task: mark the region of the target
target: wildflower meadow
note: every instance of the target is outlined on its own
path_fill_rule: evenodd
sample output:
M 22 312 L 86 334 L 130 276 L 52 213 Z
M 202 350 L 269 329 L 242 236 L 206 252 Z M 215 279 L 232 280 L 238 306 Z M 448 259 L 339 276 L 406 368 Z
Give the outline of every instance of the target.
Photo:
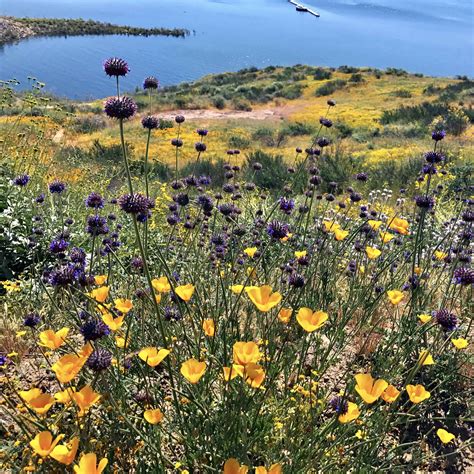
M 162 183 L 149 173 L 159 117 L 153 113 L 158 80 L 150 76 L 142 83 L 148 106 L 141 107 L 121 89 L 121 79 L 130 71 L 126 61 L 113 57 L 104 63 L 112 96 L 105 101 L 103 115 L 119 130 L 121 146 L 115 160 L 122 170 L 119 186 L 109 186 L 99 175 L 79 184 L 32 171 L 26 153 L 38 163 L 46 145 L 39 129 L 25 141 L 16 116 L 2 128 L 1 235 L 2 256 L 13 276 L 1 283 L 0 364 L 1 471 L 56 473 L 283 473 L 468 472 L 472 465 L 472 341 L 474 271 L 471 264 L 474 214 L 472 182 L 455 176 L 448 135 L 440 122 L 425 132 L 425 153 L 420 153 L 417 178 L 396 189 L 369 188 L 370 171 L 360 167 L 348 186 L 321 178 L 320 167 L 331 157 L 333 141 L 333 117 L 338 98 L 328 100 L 325 116 L 312 118 L 317 131 L 311 141 L 284 158 L 287 171 L 280 189 L 267 189 L 260 178 L 264 173 L 272 181 L 272 171 L 256 160 L 239 161 L 240 150 L 229 150 L 224 167 L 224 185 L 216 185 L 211 176 L 198 173 L 213 129 L 191 130 L 185 115 L 176 115 L 166 161 L 172 164 L 172 178 Z M 139 116 L 144 152 L 140 159 L 142 174 L 135 175 L 126 144 L 128 124 Z M 182 150 L 195 154 L 183 175 Z M 196 135 L 192 143 L 182 138 Z

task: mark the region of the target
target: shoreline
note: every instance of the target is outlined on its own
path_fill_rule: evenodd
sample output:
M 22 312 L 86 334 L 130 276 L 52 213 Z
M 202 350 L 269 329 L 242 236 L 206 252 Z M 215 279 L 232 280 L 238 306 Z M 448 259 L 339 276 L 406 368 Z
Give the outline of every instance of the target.
M 23 18 L 8 16 L 0 16 L 0 46 L 17 43 L 22 40 L 34 37 L 80 36 L 101 35 L 153 36 L 171 36 L 184 38 L 190 34 L 189 30 L 182 28 L 149 28 L 135 27 L 91 20 L 78 19 L 44 18 Z

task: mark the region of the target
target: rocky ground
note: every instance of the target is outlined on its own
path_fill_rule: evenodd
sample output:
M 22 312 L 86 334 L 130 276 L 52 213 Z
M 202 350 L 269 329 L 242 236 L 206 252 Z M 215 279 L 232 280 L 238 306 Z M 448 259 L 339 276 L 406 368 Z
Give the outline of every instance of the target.
M 12 18 L 6 17 L 0 17 L 0 45 L 12 42 L 15 42 L 28 37 L 33 36 L 36 34 L 34 30 L 28 26 L 16 21 Z

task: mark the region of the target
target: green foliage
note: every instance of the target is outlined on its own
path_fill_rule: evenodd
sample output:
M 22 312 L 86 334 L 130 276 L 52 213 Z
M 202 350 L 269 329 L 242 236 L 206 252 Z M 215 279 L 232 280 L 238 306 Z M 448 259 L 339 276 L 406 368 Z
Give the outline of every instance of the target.
M 246 158 L 245 164 L 243 170 L 245 176 L 248 181 L 252 181 L 260 188 L 276 192 L 278 190 L 282 188 L 286 181 L 288 176 L 287 166 L 282 155 L 274 155 L 258 150 L 258 151 L 250 153 Z M 253 168 L 253 163 L 259 163 L 262 165 L 262 169 L 256 172 Z
M 125 26 L 121 26 L 92 20 L 74 19 L 40 18 L 23 18 L 3 17 L 5 30 L 0 37 L 1 41 L 0 44 L 12 42 L 22 39 L 22 33 L 28 36 L 73 36 L 96 35 L 125 35 L 148 36 L 159 35 L 181 37 L 189 35 L 189 31 L 181 28 L 146 28 Z
M 322 68 L 318 67 L 314 72 L 313 77 L 315 80 L 326 80 L 331 79 L 332 75 L 332 73 L 331 71 L 324 68 Z
M 181 175 L 184 176 L 192 175 L 197 176 L 208 176 L 212 177 L 212 185 L 218 188 L 222 186 L 226 181 L 225 176 L 224 161 L 220 158 L 213 162 L 211 159 L 202 159 L 197 162 L 190 162 L 185 165 L 180 171 Z
M 315 95 L 318 97 L 323 96 L 327 96 L 332 94 L 338 90 L 343 88 L 345 87 L 347 83 L 345 80 L 337 79 L 335 80 L 329 81 L 326 83 L 322 85 L 315 90 Z
M 75 132 L 85 134 L 91 133 L 102 129 L 107 126 L 107 122 L 104 117 L 95 115 L 90 116 L 86 115 L 86 116 L 75 117 L 72 121 L 71 125 L 71 129 Z
M 363 78 L 362 74 L 358 73 L 353 73 L 348 80 L 348 82 L 355 83 L 359 83 L 364 82 L 364 78 Z
M 240 136 L 241 135 L 233 135 L 229 137 L 228 142 L 229 146 L 233 148 L 240 149 L 246 148 L 250 146 L 251 142 L 248 138 Z
M 409 91 L 405 89 L 399 89 L 395 91 L 391 94 L 395 97 L 406 98 L 410 98 L 412 97 L 412 93 Z

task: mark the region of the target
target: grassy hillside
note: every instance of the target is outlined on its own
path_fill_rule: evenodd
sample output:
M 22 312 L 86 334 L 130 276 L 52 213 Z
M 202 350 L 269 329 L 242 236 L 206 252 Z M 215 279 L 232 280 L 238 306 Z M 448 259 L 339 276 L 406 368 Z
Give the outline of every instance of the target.
M 130 133 L 126 139 L 132 159 L 144 157 L 146 142 L 140 119 L 151 111 L 161 118 L 161 129 L 153 132 L 150 147 L 151 166 L 156 165 L 158 176 L 168 177 L 175 160 L 170 141 L 176 134 L 175 114 L 183 114 L 187 119 L 180 132 L 184 145 L 180 150 L 179 166 L 184 166 L 195 159 L 195 130 L 199 127 L 208 129 L 207 150 L 201 158 L 212 163 L 224 160 L 242 164 L 248 155 L 260 150 L 290 164 L 294 161 L 296 147 L 305 148 L 319 127 L 319 118 L 327 113 L 327 99 L 334 98 L 338 104 L 329 111 L 334 126 L 326 131 L 341 169 L 334 170 L 340 180 L 361 168 L 372 170 L 376 185 L 381 180 L 396 184 L 398 178 L 406 179 L 423 148 L 422 141 L 435 122 L 442 122 L 452 138 L 449 148 L 450 153 L 461 163 L 472 159 L 474 82 L 465 78 L 454 79 L 426 77 L 394 69 L 384 71 L 343 66 L 336 70 L 306 66 L 270 67 L 262 70 L 252 68 L 237 72 L 207 76 L 198 81 L 160 89 L 151 96 L 138 89 L 133 95 L 142 113 L 127 123 Z M 35 85 L 32 93 L 16 98 L 7 86 L 3 88 L 4 101 L 10 101 L 10 106 L 3 109 L 5 115 L 0 120 L 4 125 L 15 120 L 22 129 L 34 122 L 37 128 L 41 122 L 45 134 L 51 141 L 51 154 L 42 157 L 42 163 L 53 166 L 54 174 L 64 178 L 88 181 L 91 172 L 107 179 L 117 174 L 112 158 L 120 145 L 119 133 L 113 122 L 103 117 L 103 99 L 89 103 L 61 102 L 39 96 L 43 84 Z M 227 155 L 227 150 L 240 149 L 239 155 Z M 111 79 L 111 95 L 115 89 Z

